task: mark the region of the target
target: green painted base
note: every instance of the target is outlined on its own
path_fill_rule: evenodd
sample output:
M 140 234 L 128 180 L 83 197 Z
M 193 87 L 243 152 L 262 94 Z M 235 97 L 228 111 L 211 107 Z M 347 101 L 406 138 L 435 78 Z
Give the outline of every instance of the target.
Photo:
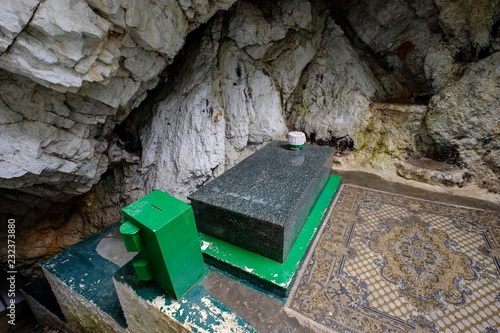
M 313 208 L 302 230 L 292 248 L 285 262 L 280 263 L 213 237 L 200 233 L 201 246 L 206 262 L 211 265 L 275 294 L 281 297 L 286 297 L 293 282 L 296 276 L 297 271 L 328 210 L 341 183 L 341 177 L 332 175 L 329 179 Z

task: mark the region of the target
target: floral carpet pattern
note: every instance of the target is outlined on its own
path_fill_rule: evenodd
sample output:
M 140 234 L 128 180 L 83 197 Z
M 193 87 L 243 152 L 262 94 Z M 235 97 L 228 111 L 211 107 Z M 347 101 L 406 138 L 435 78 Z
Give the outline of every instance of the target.
M 318 331 L 335 332 L 403 332 L 407 333 L 470 332 L 500 333 L 500 213 L 442 204 L 344 184 L 316 242 L 307 259 L 287 303 L 287 310 L 293 315 L 314 321 Z

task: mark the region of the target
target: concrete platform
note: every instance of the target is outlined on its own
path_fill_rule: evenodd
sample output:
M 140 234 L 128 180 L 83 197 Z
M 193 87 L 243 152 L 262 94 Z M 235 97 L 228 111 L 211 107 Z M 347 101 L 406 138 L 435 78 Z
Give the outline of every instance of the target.
M 307 145 L 300 151 L 293 151 L 288 148 L 288 143 L 281 141 L 273 141 L 217 178 L 205 185 L 188 197 L 192 203 L 198 230 L 205 234 L 279 262 L 284 263 L 312 208 L 328 179 L 332 163 L 334 150 L 330 147 Z
M 75 332 L 93 332 L 98 333 L 123 332 L 127 326 L 112 279 L 113 274 L 119 269 L 118 265 L 100 255 L 97 251 L 98 245 L 109 234 L 116 233 L 117 225 L 105 229 L 94 235 L 63 251 L 41 264 L 41 266 L 66 320 L 70 331 Z
M 66 332 L 76 332 L 101 333 L 150 332 L 255 332 L 251 326 L 205 289 L 202 283 L 203 279 L 193 286 L 179 302 L 170 298 L 165 291 L 154 282 L 139 282 L 134 279 L 134 271 L 130 260 L 134 254 L 126 251 L 119 232 L 119 224 L 111 226 L 63 251 L 42 264 L 47 280 L 38 281 L 24 290 L 30 301 L 31 308 L 39 322 L 46 326 Z

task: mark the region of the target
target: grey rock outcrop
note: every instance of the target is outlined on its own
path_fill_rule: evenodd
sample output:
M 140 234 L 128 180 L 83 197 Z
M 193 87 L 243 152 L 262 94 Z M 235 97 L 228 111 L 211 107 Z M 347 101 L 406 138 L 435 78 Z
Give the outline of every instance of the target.
M 92 127 L 105 121 L 106 117 L 114 114 L 115 110 L 87 98 L 69 93 L 64 94 L 45 88 L 26 78 L 1 71 L 4 80 L 0 80 L 0 129 L 0 183 L 3 188 L 20 189 L 24 192 L 59 201 L 65 201 L 69 197 L 87 192 L 107 168 L 107 158 L 104 153 L 108 143 L 102 139 L 94 139 L 92 135 Z
M 499 151 L 500 147 L 500 51 L 486 58 L 470 65 L 460 79 L 444 88 L 431 100 L 425 120 L 425 124 L 429 134 L 439 147 L 449 147 L 457 151 L 459 160 L 463 167 L 469 169 L 477 182 L 496 192 L 500 191 L 499 173 L 500 167 Z
M 202 184 L 215 177 L 265 143 L 274 139 L 284 139 L 288 131 L 283 106 L 297 85 L 302 71 L 315 55 L 325 16 L 319 15 L 319 8 L 304 0 L 284 1 L 282 11 L 273 12 L 273 4 L 264 9 L 248 1 L 240 2 L 228 20 L 216 19 L 207 29 L 197 44 L 192 46 L 187 53 L 185 64 L 167 88 L 168 92 L 154 108 L 152 121 L 142 131 L 143 152 L 142 165 L 147 172 L 146 185 L 150 189 L 159 187 L 183 199 Z M 313 17 L 321 17 L 314 23 Z
M 490 32 L 493 25 L 498 18 L 500 1 L 496 0 L 482 0 L 471 2 L 463 0 L 456 1 L 444 0 L 434 0 L 439 10 L 439 22 L 445 36 L 450 43 L 458 49 L 464 50 L 473 59 L 478 57 L 481 51 L 489 49 L 492 37 Z
M 0 13 L 0 68 L 2 75 L 0 82 L 0 159 L 0 187 L 19 190 L 55 201 L 63 201 L 86 192 L 97 183 L 109 165 L 107 154 L 108 143 L 106 139 L 115 125 L 123 121 L 130 111 L 146 97 L 146 92 L 159 82 L 158 75 L 182 47 L 188 32 L 206 21 L 219 9 L 226 9 L 235 1 L 154 1 L 145 5 L 142 1 L 101 0 L 43 0 L 6 0 Z M 115 146 L 111 146 L 112 162 L 120 158 Z
M 333 138 L 352 136 L 357 141 L 356 135 L 367 123 L 370 116 L 368 109 L 371 100 L 381 98 L 385 93 L 382 87 L 368 66 L 363 63 L 337 24 L 329 18 L 321 43 L 320 50 L 303 74 L 300 85 L 288 105 L 290 116 L 289 121 L 294 127 L 303 131 L 314 140 L 323 140 L 328 142 Z

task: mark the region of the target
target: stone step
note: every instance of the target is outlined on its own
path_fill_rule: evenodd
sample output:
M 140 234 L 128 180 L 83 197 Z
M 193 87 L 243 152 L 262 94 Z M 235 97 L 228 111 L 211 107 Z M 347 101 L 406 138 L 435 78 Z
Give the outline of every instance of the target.
M 434 185 L 441 185 L 451 187 L 462 187 L 467 184 L 470 178 L 470 174 L 462 169 L 455 165 L 437 161 L 427 158 L 411 158 L 404 161 L 400 161 L 396 165 L 398 175 L 406 179 Z
M 312 208 L 328 179 L 333 161 L 334 148 L 309 145 L 298 151 L 290 150 L 287 142 L 273 141 L 258 151 L 201 188 L 189 196 L 193 207 L 198 230 L 208 235 L 245 249 L 281 263 L 285 261 Z
M 117 234 L 118 226 L 113 225 L 63 251 L 41 264 L 43 270 L 67 323 L 67 327 L 70 332 L 108 333 L 112 332 L 121 333 L 126 331 L 127 326 L 112 279 L 113 275 L 120 267 L 115 263 L 103 257 L 98 251 L 100 244 L 106 242 L 108 236 Z M 124 255 L 130 255 L 124 249 L 122 245 Z
M 65 332 L 70 331 L 65 318 L 49 283 L 45 277 L 31 282 L 22 288 L 21 290 L 25 297 L 38 323 L 44 326 L 53 328 Z
M 152 281 L 139 281 L 135 279 L 133 265 L 131 260 L 135 253 L 128 253 L 124 247 L 118 224 L 107 228 L 63 251 L 41 264 L 46 280 L 37 281 L 24 289 L 31 308 L 40 323 L 51 328 L 65 332 L 105 333 L 146 332 L 255 332 L 251 326 L 228 308 L 220 301 L 205 290 L 202 279 L 190 289 L 182 299 L 178 301 L 172 298 L 158 285 Z

